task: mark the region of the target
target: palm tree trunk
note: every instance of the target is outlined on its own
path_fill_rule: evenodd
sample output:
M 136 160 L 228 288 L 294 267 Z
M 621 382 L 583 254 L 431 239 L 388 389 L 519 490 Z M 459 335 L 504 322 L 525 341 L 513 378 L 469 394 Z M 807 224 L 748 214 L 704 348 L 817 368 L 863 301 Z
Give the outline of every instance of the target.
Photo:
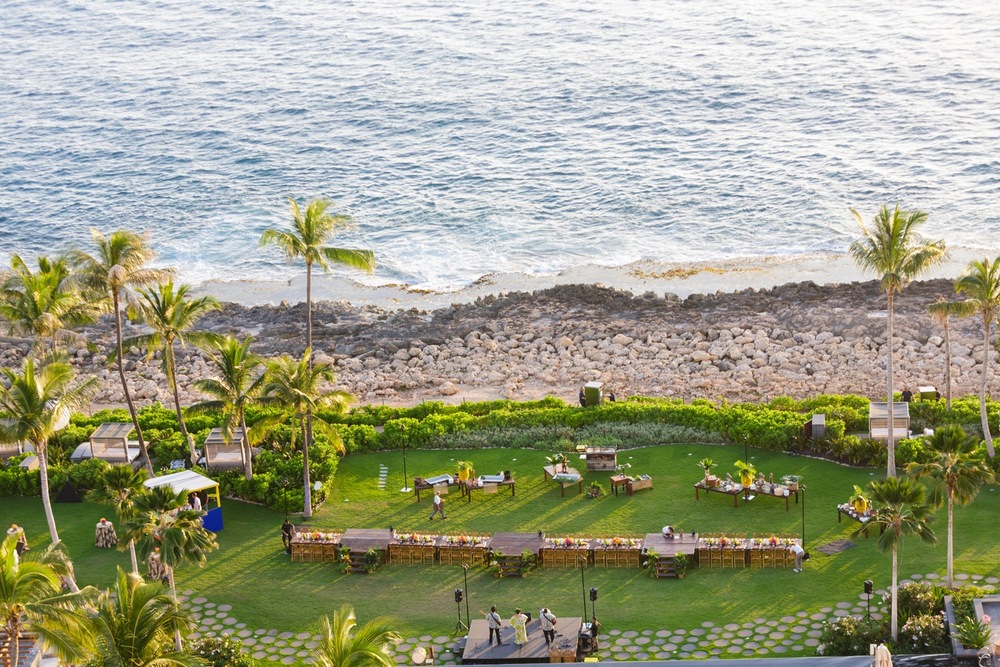
M 179 603 L 176 591 L 174 572 L 173 567 L 168 567 L 168 578 L 172 596 L 175 605 L 178 605 Z M 175 626 L 174 632 L 175 648 L 178 652 L 182 651 L 182 641 L 179 627 Z
M 54 517 L 49 489 L 47 457 L 47 443 L 36 443 L 38 446 L 38 455 L 40 478 L 42 502 L 46 519 L 50 533 L 50 537 L 53 545 L 57 545 L 60 541 Z
M 243 434 L 242 443 L 245 460 L 244 461 L 245 476 L 248 481 L 252 479 L 253 474 L 252 451 L 248 434 L 244 411 L 241 408 L 240 413 L 240 421 Z
M 303 434 L 304 474 L 304 480 L 305 490 L 303 519 L 311 518 L 311 496 L 308 451 L 312 441 L 312 410 L 310 405 L 306 412 L 306 420 Z M 309 352 L 308 367 L 311 371 L 313 367 L 312 332 L 312 303 L 311 294 L 312 272 L 312 263 L 307 260 L 307 348 Z
M 892 550 L 892 576 L 891 599 L 891 634 L 893 641 L 898 640 L 898 546 L 894 542 Z
M 133 574 L 139 575 L 137 556 L 135 548 L 134 541 L 129 540 L 129 548 Z
M 948 516 L 947 539 L 947 585 L 949 589 L 953 588 L 953 520 L 954 498 L 954 491 L 948 491 Z
M 16 620 L 12 622 L 5 623 L 5 628 L 7 636 L 6 646 L 7 650 L 3 654 L 3 667 L 16 667 L 19 661 L 20 639 L 20 635 L 22 628 L 22 624 Z
M 150 477 L 155 475 L 146 446 L 140 425 L 137 418 L 137 414 L 123 369 L 123 352 L 122 329 L 119 296 L 117 290 L 112 291 L 115 314 L 116 347 L 117 351 L 116 364 L 127 405 L 140 448 L 140 452 Z
M 980 393 L 980 407 L 982 427 L 988 454 L 992 458 L 996 457 L 989 426 L 986 402 L 986 388 L 990 350 L 990 341 L 991 319 L 984 316 L 984 331 L 985 331 L 983 360 L 981 372 Z
M 179 391 L 176 379 L 176 363 L 174 353 L 173 340 L 166 341 L 164 350 L 168 383 L 174 398 L 175 405 L 175 409 L 178 419 L 180 431 L 183 439 L 188 444 L 192 465 L 197 464 L 197 455 L 195 449 L 193 438 L 188 434 L 184 420 L 180 402 Z
M 312 516 L 311 505 L 311 486 L 309 470 L 309 459 L 308 454 L 311 435 L 311 425 L 308 419 L 302 424 L 303 432 L 303 454 L 304 460 L 303 465 L 304 487 L 304 502 L 303 519 L 308 519 Z
M 888 394 L 888 429 L 887 452 L 887 477 L 896 477 L 894 426 L 894 417 L 893 352 L 894 306 L 894 295 L 891 289 L 887 293 L 888 306 L 887 329 L 887 341 L 888 355 L 887 372 Z
M 951 373 L 952 367 L 952 358 L 950 334 L 950 328 L 949 317 L 945 314 L 944 322 L 946 353 L 946 371 L 945 375 L 946 383 L 946 411 L 951 411 L 951 393 L 952 377 Z

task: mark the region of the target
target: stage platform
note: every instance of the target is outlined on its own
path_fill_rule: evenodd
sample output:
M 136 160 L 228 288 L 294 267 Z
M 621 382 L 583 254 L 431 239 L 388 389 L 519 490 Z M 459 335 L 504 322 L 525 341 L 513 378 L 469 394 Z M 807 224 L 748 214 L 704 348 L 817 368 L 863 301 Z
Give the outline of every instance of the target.
M 665 538 L 662 533 L 648 533 L 643 543 L 643 548 L 656 553 L 662 556 L 672 556 L 679 553 L 690 556 L 694 554 L 697 548 L 698 542 L 698 535 L 689 533 L 677 533 L 674 538 L 670 539 Z
M 387 528 L 371 529 L 357 529 L 353 528 L 347 530 L 342 534 L 340 542 L 341 546 L 347 547 L 353 552 L 364 552 L 370 549 L 375 549 L 383 552 L 387 550 L 390 542 L 394 539 L 393 532 Z
M 489 623 L 485 620 L 473 620 L 468 635 L 461 664 L 503 664 L 526 663 L 548 663 L 550 650 L 546 645 L 538 618 L 533 616 L 539 613 L 534 609 L 532 620 L 527 624 L 528 642 L 520 646 L 514 644 L 514 629 L 510 626 L 508 617 L 503 619 L 501 630 L 501 645 L 489 645 Z M 579 617 L 565 617 L 557 620 L 554 647 L 576 651 L 583 620 Z

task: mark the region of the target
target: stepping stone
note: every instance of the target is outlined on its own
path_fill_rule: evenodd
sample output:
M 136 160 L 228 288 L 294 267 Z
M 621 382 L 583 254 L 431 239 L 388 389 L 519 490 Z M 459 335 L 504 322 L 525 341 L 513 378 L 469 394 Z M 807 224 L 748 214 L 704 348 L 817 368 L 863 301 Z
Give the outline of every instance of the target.
M 915 580 L 919 580 L 923 578 L 923 575 L 919 574 L 915 574 L 911 575 L 911 578 Z
M 310 633 L 306 632 L 301 632 L 297 634 L 294 636 L 298 639 L 302 640 L 306 640 L 310 638 L 311 637 Z
M 774 647 L 777 643 L 773 640 L 764 640 L 763 645 L 764 647 L 769 648 Z
M 257 651 L 252 654 L 253 659 L 261 660 L 265 659 L 267 656 L 266 652 L 261 651 Z
M 264 636 L 259 639 L 260 643 L 265 644 L 272 644 L 276 641 L 275 637 L 271 636 Z
M 991 584 L 995 584 L 1000 583 L 1000 578 L 998 578 L 994 576 L 990 576 L 985 579 L 986 583 Z
M 667 652 L 673 652 L 677 651 L 678 647 L 678 645 L 672 643 L 668 643 L 664 645 L 663 646 L 663 650 Z
M 701 623 L 701 627 L 706 628 L 711 628 L 715 625 L 713 624 L 715 623 L 707 621 Z
M 293 664 L 297 661 L 295 656 L 287 656 L 280 659 L 281 664 L 289 665 Z
M 983 575 L 977 574 L 975 574 L 971 576 L 972 580 L 977 581 L 979 581 L 983 579 Z
M 739 654 L 743 650 L 741 646 L 737 645 L 730 645 L 726 650 L 727 653 L 732 654 Z
M 211 626 L 211 630 L 218 632 L 222 630 L 224 626 L 220 624 L 216 624 Z
M 848 602 L 838 602 L 836 606 L 842 609 L 846 609 L 851 608 L 852 604 Z
M 731 643 L 727 640 L 723 639 L 717 639 L 713 642 L 715 646 L 720 647 L 725 647 L 729 645 Z
M 238 629 L 243 629 L 247 627 L 246 624 L 247 623 L 239 622 L 241 623 L 237 623 L 235 627 Z
M 615 645 L 619 646 L 623 646 L 631 644 L 630 643 L 630 641 L 626 638 L 619 638 L 615 640 Z
M 808 637 L 815 638 L 822 636 L 822 630 L 816 629 L 812 630 L 811 630 L 806 633 Z
M 737 632 L 738 637 L 746 638 L 752 636 L 754 633 L 750 630 L 748 630 L 744 629 Z
M 745 640 L 743 638 L 739 637 L 735 637 L 729 640 L 729 641 L 731 645 L 739 646 L 743 645 Z
M 284 640 L 290 639 L 295 636 L 293 632 L 283 632 L 277 636 L 281 639 L 286 639 Z
M 770 627 L 766 626 L 760 626 L 755 629 L 757 635 L 764 635 L 768 634 L 771 630 Z
M 287 647 L 282 649 L 278 652 L 282 655 L 294 655 L 296 652 L 295 648 Z
M 808 628 L 802 625 L 796 625 L 788 630 L 793 633 L 800 634 L 807 632 Z
M 793 645 L 791 648 L 792 651 L 798 652 L 802 652 L 806 649 L 801 645 Z
M 708 653 L 704 651 L 696 651 L 692 653 L 692 657 L 695 658 L 699 659 L 703 659 L 708 657 Z
M 670 641 L 674 643 L 679 644 L 683 643 L 686 639 L 681 635 L 676 635 L 672 637 L 671 636 Z
M 682 651 L 678 653 L 676 657 L 679 659 L 686 659 L 690 656 L 689 652 L 685 651 Z
M 653 646 L 661 646 L 665 644 L 666 640 L 662 638 L 657 638 L 652 641 Z
M 670 654 L 672 653 L 664 652 L 659 652 L 655 654 L 655 656 L 658 660 L 668 660 L 674 657 Z
M 658 637 L 666 637 L 670 636 L 673 632 L 666 630 L 659 630 L 654 634 Z
M 240 630 L 237 634 L 238 636 L 243 638 L 247 638 L 251 637 L 252 633 L 248 630 L 243 629 L 245 630 Z
M 397 645 L 395 651 L 399 653 L 405 654 L 409 652 L 412 647 L 409 643 L 402 643 Z
M 805 640 L 804 645 L 810 647 L 815 647 L 819 645 L 819 639 L 815 638 L 810 638 Z
M 614 656 L 615 660 L 626 661 L 631 660 L 631 654 L 626 652 L 615 653 Z
M 436 644 L 445 645 L 451 642 L 451 638 L 444 636 L 439 636 L 433 639 Z
M 780 632 L 773 632 L 768 635 L 768 637 L 772 640 L 781 640 L 785 637 L 784 633 Z
M 433 639 L 431 635 L 423 635 L 418 639 L 422 642 L 431 642 Z
M 623 638 L 624 637 L 631 638 L 637 637 L 639 633 L 633 630 L 629 630 L 622 633 Z
M 207 598 L 201 597 L 199 597 L 192 600 L 192 603 L 201 605 L 206 603 L 208 602 Z
M 635 639 L 635 643 L 638 645 L 642 645 L 649 644 L 651 640 L 647 637 L 639 637 Z
M 722 633 L 721 637 L 727 639 L 732 639 L 735 635 L 735 633 L 731 632 L 726 632 Z
M 814 613 L 809 617 L 813 620 L 818 621 L 825 620 L 826 618 L 826 614 L 824 613 Z M 828 612 L 832 610 L 828 610 Z
M 760 647 L 760 643 L 753 641 L 752 641 L 744 643 L 744 648 L 749 649 L 754 649 L 754 650 Z
M 630 653 L 635 653 L 641 650 L 641 647 L 636 646 L 632 645 L 627 646 L 623 648 Z
M 773 652 L 778 653 L 784 653 L 788 651 L 787 647 L 780 645 L 774 647 Z
M 941 578 L 940 574 L 935 573 L 931 573 L 926 575 L 926 578 L 932 580 L 936 580 Z
M 842 609 L 838 609 L 833 612 L 835 617 L 842 617 L 840 618 L 846 617 L 850 615 L 850 611 Z
M 649 656 L 649 654 L 645 652 L 640 652 L 636 654 L 632 657 L 636 660 L 648 660 Z
M 648 629 L 642 631 L 641 634 L 645 636 L 648 636 L 653 634 L 653 631 Z
M 697 628 L 690 631 L 690 635 L 697 637 L 699 637 L 705 634 L 705 630 L 701 628 Z
M 693 651 L 697 649 L 697 644 L 688 643 L 681 646 L 681 650 L 685 652 L 689 652 Z
M 617 629 L 612 630 L 607 633 L 612 636 L 616 636 L 621 634 L 621 630 Z

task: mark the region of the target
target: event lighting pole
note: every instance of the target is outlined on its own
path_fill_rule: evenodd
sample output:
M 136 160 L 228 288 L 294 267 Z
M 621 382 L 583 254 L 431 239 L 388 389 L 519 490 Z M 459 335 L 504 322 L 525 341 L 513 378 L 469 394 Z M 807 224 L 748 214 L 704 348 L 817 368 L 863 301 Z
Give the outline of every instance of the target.
M 585 568 L 586 560 L 579 556 L 578 561 L 580 562 L 581 572 L 581 579 L 583 603 L 583 615 L 585 620 L 587 613 L 587 591 L 585 581 Z
M 466 622 L 467 626 L 470 626 L 469 598 L 468 587 L 467 574 L 469 567 L 467 563 L 462 565 L 463 569 L 464 582 L 465 594 L 466 618 Z

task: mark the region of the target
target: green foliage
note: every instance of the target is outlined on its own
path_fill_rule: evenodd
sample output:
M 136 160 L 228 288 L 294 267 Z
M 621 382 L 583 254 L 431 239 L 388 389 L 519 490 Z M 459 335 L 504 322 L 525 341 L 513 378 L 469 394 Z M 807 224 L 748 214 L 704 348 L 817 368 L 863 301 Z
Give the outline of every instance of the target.
M 24 457 L 23 455 L 8 460 L 6 467 L 0 470 L 0 496 L 13 496 L 32 497 L 39 496 L 41 492 L 40 475 L 38 469 L 30 471 L 17 465 Z M 50 476 L 54 473 L 50 467 Z
M 973 599 L 995 594 L 995 590 L 974 585 L 966 585 L 951 592 L 953 611 L 957 622 L 975 618 L 975 613 L 973 603 Z
M 950 651 L 950 645 L 945 630 L 944 618 L 941 613 L 910 616 L 900 629 L 898 640 L 895 647 L 897 653 L 912 654 L 929 654 L 944 653 Z
M 900 615 L 904 618 L 911 616 L 931 615 L 943 613 L 943 597 L 944 593 L 942 589 L 927 582 L 907 582 L 898 587 L 898 607 Z
M 209 667 L 255 667 L 256 661 L 243 651 L 241 642 L 230 636 L 210 637 L 202 638 L 190 644 L 187 649 L 191 654 L 199 657 L 206 661 Z
M 977 650 L 986 646 L 992 637 L 992 630 L 991 626 L 980 619 L 972 618 L 968 618 L 956 624 L 956 635 L 961 644 L 968 649 L 973 649 Z
M 823 655 L 833 656 L 846 655 L 868 655 L 870 644 L 878 642 L 888 635 L 888 628 L 886 622 L 867 621 L 863 618 L 854 616 L 848 616 L 833 620 L 825 624 L 820 639 L 822 650 L 817 652 Z

